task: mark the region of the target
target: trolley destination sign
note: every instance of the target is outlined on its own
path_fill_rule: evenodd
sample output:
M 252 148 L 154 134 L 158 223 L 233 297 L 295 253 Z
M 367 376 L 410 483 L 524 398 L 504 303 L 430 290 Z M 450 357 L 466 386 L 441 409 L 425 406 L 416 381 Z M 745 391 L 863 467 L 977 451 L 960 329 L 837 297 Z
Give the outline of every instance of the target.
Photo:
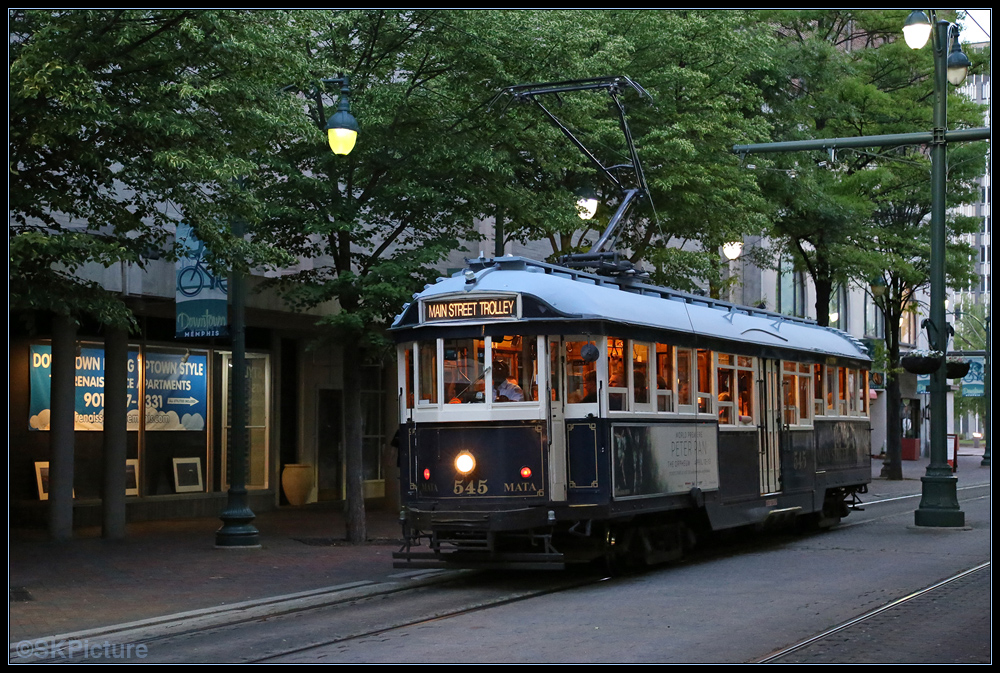
M 516 296 L 504 296 L 502 297 L 480 297 L 472 298 L 464 297 L 424 303 L 424 322 L 459 320 L 517 319 L 518 315 L 517 307 L 518 303 Z

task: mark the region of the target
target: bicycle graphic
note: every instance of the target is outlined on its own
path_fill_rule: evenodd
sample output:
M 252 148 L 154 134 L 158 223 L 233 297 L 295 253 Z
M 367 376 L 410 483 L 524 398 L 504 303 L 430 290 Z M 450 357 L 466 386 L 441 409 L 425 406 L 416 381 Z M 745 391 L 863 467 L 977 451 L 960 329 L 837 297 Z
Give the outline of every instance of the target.
M 199 242 L 194 254 L 195 264 L 184 268 L 178 273 L 177 282 L 177 289 L 183 296 L 192 297 L 198 295 L 204 288 L 213 289 L 217 288 L 228 295 L 228 285 L 226 277 L 218 277 L 214 274 L 203 264 L 204 242 Z

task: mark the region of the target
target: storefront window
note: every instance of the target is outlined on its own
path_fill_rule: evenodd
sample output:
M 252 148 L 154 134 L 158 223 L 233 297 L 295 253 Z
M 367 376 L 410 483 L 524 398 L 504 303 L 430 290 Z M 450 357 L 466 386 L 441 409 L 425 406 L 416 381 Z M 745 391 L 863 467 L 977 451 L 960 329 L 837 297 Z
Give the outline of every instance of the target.
M 246 353 L 247 414 L 246 423 L 248 446 L 248 454 L 246 458 L 246 489 L 268 489 L 269 441 L 269 356 L 265 354 Z M 232 374 L 232 355 L 225 352 L 222 356 L 222 365 L 227 375 L 223 377 L 223 416 L 225 420 L 223 431 L 223 473 L 225 477 L 222 489 L 228 489 L 231 475 L 232 428 L 233 414 L 232 397 L 234 382 Z

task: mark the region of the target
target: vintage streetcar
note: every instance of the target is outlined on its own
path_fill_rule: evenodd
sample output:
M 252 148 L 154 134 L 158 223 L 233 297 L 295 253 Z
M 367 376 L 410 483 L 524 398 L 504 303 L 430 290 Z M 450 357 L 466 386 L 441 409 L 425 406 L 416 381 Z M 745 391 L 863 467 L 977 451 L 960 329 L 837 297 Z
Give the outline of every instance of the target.
M 805 320 L 649 285 L 637 276 L 609 277 L 516 257 L 471 260 L 465 270 L 429 286 L 407 305 L 392 327 L 398 346 L 400 428 L 398 440 L 404 545 L 394 556 L 396 567 L 560 568 L 571 562 L 651 563 L 678 558 L 700 531 L 794 523 L 829 527 L 848 514 L 870 482 L 869 357 L 863 344 L 846 333 Z

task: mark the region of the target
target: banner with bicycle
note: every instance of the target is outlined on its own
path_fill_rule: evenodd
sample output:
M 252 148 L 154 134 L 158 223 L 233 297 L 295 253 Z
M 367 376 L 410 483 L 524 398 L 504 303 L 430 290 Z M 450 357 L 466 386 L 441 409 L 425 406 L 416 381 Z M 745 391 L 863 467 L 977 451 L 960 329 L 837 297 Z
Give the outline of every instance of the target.
M 189 224 L 178 224 L 176 237 L 183 254 L 176 261 L 176 338 L 223 337 L 229 336 L 228 321 L 228 294 L 227 277 L 214 275 L 205 260 L 205 244 L 196 237 Z

